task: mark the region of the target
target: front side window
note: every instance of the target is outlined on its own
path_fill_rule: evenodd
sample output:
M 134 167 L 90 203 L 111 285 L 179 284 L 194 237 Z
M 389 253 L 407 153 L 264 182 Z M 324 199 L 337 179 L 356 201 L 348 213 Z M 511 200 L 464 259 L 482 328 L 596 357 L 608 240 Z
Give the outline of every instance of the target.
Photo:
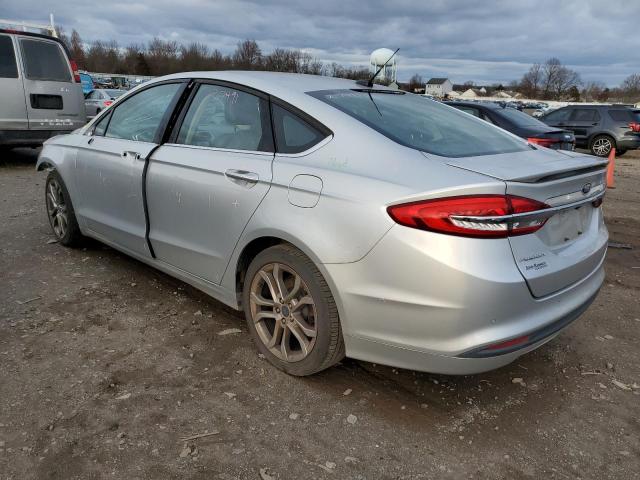
M 107 113 L 109 114 L 104 115 L 96 124 L 93 131 L 93 135 L 98 136 L 104 136 L 109 120 L 111 113 Z
M 280 153 L 300 153 L 312 147 L 328 136 L 298 116 L 274 103 L 272 107 L 277 150 Z
M 54 42 L 40 40 L 22 39 L 20 41 L 26 78 L 33 80 L 71 82 L 71 73 L 66 58 L 63 53 L 61 46 Z
M 126 99 L 116 107 L 112 114 L 112 117 L 105 135 L 107 137 L 146 142 L 153 142 L 164 117 L 175 96 L 181 87 L 180 83 L 159 85 L 149 88 Z
M 18 76 L 15 54 L 11 37 L 4 35 L 0 35 L 0 78 L 17 78 Z
M 598 112 L 594 109 L 577 109 L 573 111 L 570 120 L 575 121 L 594 122 L 599 120 L 599 116 Z
M 420 96 L 391 90 L 326 90 L 322 91 L 309 92 L 310 95 L 332 106 L 356 119 L 394 141 L 410 148 L 445 157 L 465 157 L 517 152 L 530 150 L 527 145 L 506 132 L 456 109 L 425 98 Z
M 273 152 L 273 142 L 268 117 L 268 105 L 267 101 L 255 95 L 223 86 L 208 84 L 201 84 L 191 103 L 180 128 L 176 141 L 179 144 L 238 150 Z
M 567 121 L 572 110 L 565 108 L 563 108 L 552 112 L 544 116 L 545 123 L 555 123 Z
M 477 117 L 481 117 L 480 112 L 478 109 L 470 107 L 457 105 L 453 106 L 459 110 Z

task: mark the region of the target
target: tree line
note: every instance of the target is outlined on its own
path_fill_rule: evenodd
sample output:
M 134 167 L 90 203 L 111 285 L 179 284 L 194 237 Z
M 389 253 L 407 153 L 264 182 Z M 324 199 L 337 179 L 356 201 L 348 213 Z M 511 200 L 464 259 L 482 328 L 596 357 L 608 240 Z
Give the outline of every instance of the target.
M 602 102 L 613 101 L 628 103 L 640 101 L 640 74 L 630 74 L 619 87 L 609 88 L 601 81 L 582 82 L 580 75 L 575 71 L 562 64 L 558 58 L 551 58 L 541 64 L 535 62 L 519 81 L 512 82 L 510 87 L 528 98 L 555 100 L 588 101 L 598 101 Z
M 155 38 L 146 44 L 131 44 L 123 48 L 115 41 L 95 41 L 85 45 L 76 29 L 68 37 L 63 29 L 59 29 L 59 36 L 67 45 L 80 69 L 95 72 L 156 76 L 183 71 L 224 70 L 261 70 L 322 75 L 353 79 L 367 79 L 370 75 L 369 68 L 361 66 L 346 66 L 335 63 L 322 62 L 303 50 L 278 48 L 265 55 L 255 40 L 245 40 L 238 43 L 234 52 L 225 54 L 202 43 L 181 44 L 175 41 Z M 534 63 L 520 80 L 513 80 L 507 88 L 520 93 L 525 97 L 546 100 L 597 101 L 615 101 L 628 103 L 640 101 L 640 74 L 633 74 L 626 78 L 619 87 L 611 88 L 599 81 L 583 82 L 579 73 L 562 64 L 558 58 L 551 58 L 542 63 Z M 400 88 L 412 91 L 425 87 L 425 81 L 421 75 L 413 74 L 408 83 L 400 84 Z M 503 90 L 502 85 L 495 85 L 490 90 Z M 467 87 L 472 87 L 474 82 L 466 82 Z
M 301 50 L 277 48 L 269 54 L 264 54 L 255 40 L 245 40 L 238 43 L 234 53 L 225 54 L 202 43 L 181 44 L 175 41 L 155 38 L 146 44 L 132 44 L 121 48 L 116 41 L 96 41 L 85 44 L 75 29 L 69 37 L 62 31 L 58 32 L 61 40 L 67 44 L 73 58 L 80 69 L 92 72 L 156 76 L 185 71 L 222 70 L 261 70 L 322 75 L 353 79 L 367 79 L 370 75 L 368 67 L 352 66 L 344 66 L 337 63 L 326 63 Z

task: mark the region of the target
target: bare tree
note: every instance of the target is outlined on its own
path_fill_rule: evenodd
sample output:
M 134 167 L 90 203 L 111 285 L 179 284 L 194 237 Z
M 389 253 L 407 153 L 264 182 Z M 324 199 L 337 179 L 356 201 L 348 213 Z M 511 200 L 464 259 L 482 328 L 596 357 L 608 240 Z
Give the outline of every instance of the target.
M 74 29 L 72 32 L 70 40 L 70 51 L 72 59 L 76 61 L 77 64 L 80 69 L 86 69 L 86 62 L 84 50 L 80 36 L 78 32 Z
M 413 92 L 417 90 L 418 89 L 423 89 L 424 91 L 425 86 L 425 82 L 422 76 L 416 73 L 410 79 L 408 83 L 408 87 L 409 91 Z
M 233 59 L 234 67 L 238 69 L 249 70 L 254 70 L 260 68 L 262 61 L 262 53 L 260 48 L 255 40 L 246 40 L 238 43 L 236 50 L 233 55 Z
M 528 72 L 524 74 L 517 89 L 526 97 L 529 98 L 535 98 L 539 96 L 542 82 L 542 69 L 541 64 L 537 63 L 532 65 Z
M 640 74 L 636 73 L 635 74 L 629 75 L 621 84 L 620 88 L 624 101 L 636 101 L 640 100 Z
M 556 58 L 549 58 L 542 67 L 542 90 L 544 98 L 559 100 L 566 96 L 572 87 L 578 87 L 581 83 L 580 77 L 578 73 L 566 67 Z

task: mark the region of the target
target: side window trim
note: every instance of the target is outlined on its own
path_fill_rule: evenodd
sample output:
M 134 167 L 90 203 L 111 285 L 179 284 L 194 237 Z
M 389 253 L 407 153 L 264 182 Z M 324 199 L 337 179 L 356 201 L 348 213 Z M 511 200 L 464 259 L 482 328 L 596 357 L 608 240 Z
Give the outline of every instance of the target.
M 271 106 L 269 100 L 269 96 L 263 92 L 243 85 L 225 81 L 213 79 L 195 78 L 191 80 L 189 92 L 176 115 L 170 131 L 165 141 L 168 144 L 192 148 L 203 148 L 220 151 L 228 151 L 248 153 L 273 155 L 275 152 L 275 137 L 273 131 L 273 125 L 271 119 Z M 229 88 L 255 96 L 265 101 L 268 105 L 267 119 L 261 118 L 263 124 L 263 128 L 266 127 L 270 130 L 272 145 L 270 150 L 266 151 L 262 150 L 240 150 L 217 147 L 202 147 L 177 143 L 177 139 L 187 114 L 198 92 L 202 85 L 211 85 Z

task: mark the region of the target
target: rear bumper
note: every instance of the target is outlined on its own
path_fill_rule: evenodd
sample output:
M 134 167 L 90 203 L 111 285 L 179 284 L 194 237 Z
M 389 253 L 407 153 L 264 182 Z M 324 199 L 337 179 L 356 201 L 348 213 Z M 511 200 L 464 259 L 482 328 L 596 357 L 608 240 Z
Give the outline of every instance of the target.
M 625 150 L 640 149 L 640 136 L 634 138 L 624 137 L 616 142 L 618 150 Z
M 465 374 L 478 373 L 503 366 L 550 340 L 580 315 L 594 299 L 604 279 L 603 257 L 592 272 L 578 282 L 547 297 L 536 299 L 531 294 L 513 259 L 508 241 L 500 239 L 478 242 L 471 239 L 449 236 L 394 226 L 372 251 L 359 262 L 348 264 L 324 265 L 332 282 L 342 321 L 347 356 L 363 360 L 398 367 L 444 374 Z M 519 337 L 529 335 L 532 342 L 526 342 L 514 350 L 496 351 L 494 355 L 472 355 L 491 345 Z
M 0 130 L 0 146 L 21 147 L 33 147 L 42 145 L 44 141 L 55 136 L 69 133 L 73 130 Z

